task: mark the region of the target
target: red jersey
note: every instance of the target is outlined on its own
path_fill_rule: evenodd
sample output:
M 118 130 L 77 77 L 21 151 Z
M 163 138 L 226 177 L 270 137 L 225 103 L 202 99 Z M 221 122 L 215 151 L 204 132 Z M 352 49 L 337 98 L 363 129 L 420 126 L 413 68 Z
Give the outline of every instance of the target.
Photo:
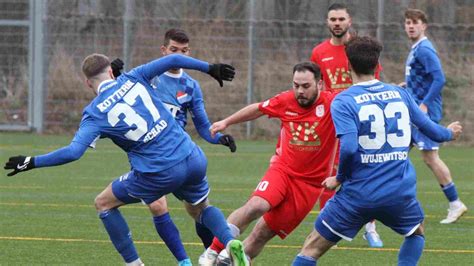
M 352 85 L 352 81 L 348 65 L 348 59 L 345 52 L 345 45 L 334 45 L 330 43 L 330 38 L 318 45 L 312 50 L 312 54 L 310 60 L 320 66 L 323 81 L 325 89 L 326 90 L 338 93 L 346 89 Z M 378 63 L 375 73 L 376 78 L 379 79 L 380 73 L 382 69 Z
M 271 158 L 271 163 L 281 163 L 287 170 L 289 175 L 296 178 L 302 179 L 306 182 L 314 185 L 321 186 L 321 182 L 329 176 L 334 161 L 336 140 L 335 130 L 330 111 L 330 105 L 336 94 L 325 91 L 321 92 L 317 101 L 309 108 L 304 108 L 299 105 L 292 90 L 289 90 L 279 94 L 259 104 L 259 110 L 270 117 L 274 117 L 280 119 L 281 123 L 281 128 L 275 155 Z

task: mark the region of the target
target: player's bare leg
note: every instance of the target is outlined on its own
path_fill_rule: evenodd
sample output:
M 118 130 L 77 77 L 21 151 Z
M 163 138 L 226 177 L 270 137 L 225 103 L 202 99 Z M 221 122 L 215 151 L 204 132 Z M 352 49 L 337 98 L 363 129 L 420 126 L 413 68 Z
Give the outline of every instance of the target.
M 302 249 L 295 259 L 292 265 L 301 265 L 302 260 L 303 261 L 311 263 L 316 266 L 316 261 L 326 252 L 333 246 L 337 243 L 335 243 L 327 240 L 322 236 L 314 229 L 307 237 L 305 241 Z
M 258 256 L 263 249 L 267 242 L 273 238 L 277 234 L 270 229 L 263 218 L 260 218 L 250 234 L 246 238 L 243 242 L 245 246 L 245 251 L 248 256 L 252 259 Z
M 449 169 L 439 156 L 438 150 L 422 150 L 421 152 L 424 161 L 434 174 L 443 190 L 449 202 L 449 206 L 447 218 L 443 219 L 441 223 L 447 224 L 456 222 L 466 211 L 467 213 L 467 208 L 460 200 L 457 193 L 456 188 L 452 180 L 451 174 Z
M 232 224 L 239 228 L 241 233 L 247 228 L 250 223 L 259 218 L 264 214 L 269 211 L 271 207 L 268 201 L 258 196 L 252 196 L 243 206 L 231 213 L 227 220 L 229 224 Z

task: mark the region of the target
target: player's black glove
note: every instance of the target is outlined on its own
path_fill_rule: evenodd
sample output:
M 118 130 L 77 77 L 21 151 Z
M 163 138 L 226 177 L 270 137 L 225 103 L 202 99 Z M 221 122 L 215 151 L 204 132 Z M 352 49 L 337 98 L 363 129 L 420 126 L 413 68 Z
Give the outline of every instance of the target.
M 34 157 L 28 157 L 21 155 L 17 155 L 19 156 L 10 157 L 8 161 L 8 162 L 5 163 L 4 169 L 9 170 L 7 169 L 12 169 L 14 170 L 6 175 L 8 176 L 12 176 L 20 172 L 30 170 L 34 168 L 35 168 Z
M 122 74 L 123 66 L 124 68 L 124 62 L 119 58 L 117 58 L 111 62 L 111 69 L 112 67 L 114 77 L 117 78 Z
M 223 87 L 223 81 L 232 81 L 234 77 L 235 73 L 235 69 L 233 66 L 226 64 L 210 64 L 209 66 L 209 70 L 207 73 L 219 82 L 220 87 Z
M 236 150 L 236 145 L 234 139 L 231 135 L 222 135 L 219 139 L 219 143 L 223 145 L 228 146 L 231 152 L 235 152 Z

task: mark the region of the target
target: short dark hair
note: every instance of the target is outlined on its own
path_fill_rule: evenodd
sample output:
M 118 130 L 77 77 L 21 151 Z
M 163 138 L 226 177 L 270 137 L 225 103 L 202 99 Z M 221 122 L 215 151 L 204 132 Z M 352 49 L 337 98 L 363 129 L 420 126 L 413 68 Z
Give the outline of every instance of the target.
M 293 69 L 293 74 L 296 72 L 303 72 L 308 71 L 312 72 L 316 81 L 318 81 L 321 79 L 321 75 L 320 68 L 318 65 L 311 62 L 303 62 L 295 65 Z
M 345 4 L 341 3 L 335 3 L 331 4 L 328 8 L 328 13 L 333 10 L 346 10 L 346 11 L 349 15 L 350 17 L 351 15 L 351 14 L 348 8 Z
M 99 54 L 95 53 L 88 56 L 83 60 L 82 65 L 82 71 L 86 78 L 89 79 L 93 78 L 98 75 L 104 72 L 109 66 L 110 68 L 110 61 L 108 57 L 102 54 Z
M 183 30 L 179 29 L 173 29 L 175 28 L 168 30 L 165 34 L 163 45 L 166 46 L 170 43 L 170 40 L 172 40 L 178 43 L 183 44 L 189 43 L 189 39 L 187 35 Z
M 345 49 L 348 59 L 353 71 L 357 74 L 375 74 L 375 69 L 379 61 L 379 57 L 383 47 L 380 42 L 373 38 L 367 36 L 359 37 L 358 36 L 349 40 L 349 41 L 346 45 Z
M 405 19 L 410 19 L 416 21 L 416 20 L 420 20 L 425 24 L 429 23 L 428 22 L 428 18 L 426 14 L 422 10 L 416 9 L 407 9 L 405 12 Z

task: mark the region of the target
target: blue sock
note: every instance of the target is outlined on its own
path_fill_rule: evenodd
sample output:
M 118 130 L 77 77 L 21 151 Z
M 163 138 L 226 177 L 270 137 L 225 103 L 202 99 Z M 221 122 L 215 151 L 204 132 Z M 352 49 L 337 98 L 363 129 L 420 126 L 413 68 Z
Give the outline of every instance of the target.
M 398 266 L 413 266 L 417 264 L 422 254 L 424 246 L 425 241 L 424 236 L 420 235 L 410 235 L 412 236 L 406 237 L 400 249 L 398 257 Z
M 153 217 L 154 224 L 156 229 L 158 233 L 169 249 L 178 261 L 184 260 L 184 259 L 188 258 L 180 237 L 180 234 L 176 226 L 173 222 L 168 212 L 164 214 L 160 216 Z
M 441 185 L 441 187 L 446 197 L 449 201 L 450 202 L 454 202 L 452 201 L 458 200 L 458 195 L 455 184 L 452 182 L 444 186 Z
M 196 221 L 195 226 L 196 232 L 202 241 L 202 242 L 204 246 L 206 250 L 212 243 L 214 236 L 210 230 L 202 224 L 197 222 Z
M 226 246 L 228 242 L 234 239 L 228 226 L 224 216 L 222 212 L 217 207 L 211 206 L 206 207 L 201 213 L 200 218 L 201 223 L 211 231 L 219 240 L 222 243 Z
M 139 258 L 132 239 L 131 233 L 125 220 L 118 209 L 114 208 L 109 210 L 103 211 L 98 214 L 103 223 L 105 228 L 109 235 L 110 239 L 118 252 L 120 253 L 126 263 L 131 262 Z
M 317 264 L 317 260 L 311 257 L 302 255 L 301 256 L 300 254 L 296 256 L 292 263 L 292 266 L 316 266 Z

